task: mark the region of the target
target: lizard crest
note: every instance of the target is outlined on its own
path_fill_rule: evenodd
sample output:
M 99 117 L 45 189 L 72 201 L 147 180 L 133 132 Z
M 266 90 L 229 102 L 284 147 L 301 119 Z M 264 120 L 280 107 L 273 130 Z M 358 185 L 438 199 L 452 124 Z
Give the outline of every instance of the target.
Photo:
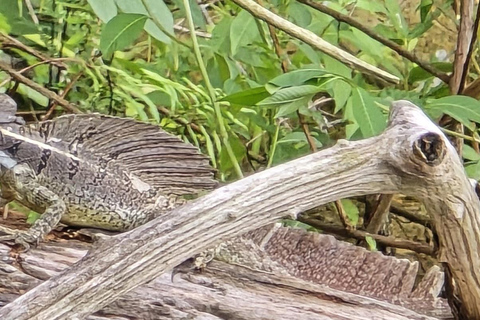
M 25 126 L 22 118 L 15 117 L 16 105 L 7 95 L 0 95 L 0 176 L 1 192 L 0 206 L 14 200 L 44 215 L 27 231 L 23 233 L 1 227 L 0 231 L 5 232 L 22 244 L 36 242 L 53 228 L 59 221 L 71 225 L 122 231 L 131 229 L 152 219 L 179 202 L 181 196 L 197 194 L 201 191 L 216 187 L 212 169 L 207 158 L 199 153 L 197 148 L 162 130 L 157 126 L 132 120 L 97 114 L 67 115 Z

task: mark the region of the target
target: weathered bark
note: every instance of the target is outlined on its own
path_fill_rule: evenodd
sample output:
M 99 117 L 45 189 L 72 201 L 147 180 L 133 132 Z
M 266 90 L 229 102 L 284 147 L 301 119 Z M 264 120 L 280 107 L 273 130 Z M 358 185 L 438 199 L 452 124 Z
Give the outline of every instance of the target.
M 170 274 L 165 274 L 123 296 L 87 319 L 110 319 L 114 316 L 118 319 L 180 319 L 191 318 L 255 320 L 260 319 L 346 319 L 376 318 L 381 319 L 419 319 L 450 318 L 450 312 L 445 300 L 437 297 L 443 282 L 442 273 L 435 269 L 412 291 L 418 264 L 373 252 L 336 240 L 331 236 L 308 232 L 298 229 L 276 227 L 263 228 L 224 244 L 216 249 L 218 259 L 224 259 L 210 264 L 202 273 L 183 266 L 172 281 Z M 9 257 L 9 247 L 0 244 L 0 307 L 39 284 L 39 279 L 46 279 L 66 268 L 81 258 L 90 245 L 76 241 L 62 241 L 55 243 L 47 243 L 16 258 Z M 256 244 L 263 244 L 263 249 Z
M 464 319 L 480 319 L 480 259 L 478 248 L 480 241 L 480 204 L 465 174 L 461 163 L 454 149 L 440 130 L 415 106 L 405 101 L 393 103 L 389 128 L 380 136 L 353 142 L 341 141 L 336 146 L 256 174 L 224 187 L 155 219 L 141 227 L 103 242 L 66 272 L 52 278 L 0 310 L 0 319 L 62 319 L 83 318 L 136 287 L 147 282 L 190 257 L 225 239 L 257 228 L 287 215 L 294 216 L 298 213 L 341 198 L 376 193 L 393 193 L 400 192 L 417 197 L 425 202 L 433 217 L 439 238 L 441 258 L 455 280 L 462 305 L 459 311 Z

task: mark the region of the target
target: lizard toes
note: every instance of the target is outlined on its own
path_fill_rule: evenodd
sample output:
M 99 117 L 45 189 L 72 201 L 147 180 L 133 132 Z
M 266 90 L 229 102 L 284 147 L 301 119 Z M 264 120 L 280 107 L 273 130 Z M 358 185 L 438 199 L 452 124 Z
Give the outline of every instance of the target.
M 33 243 L 35 246 L 38 242 L 38 240 L 34 237 L 25 232 L 18 231 L 16 232 L 8 235 L 0 236 L 0 241 L 8 241 L 13 240 L 16 244 L 21 245 L 24 249 L 24 251 L 28 251 Z

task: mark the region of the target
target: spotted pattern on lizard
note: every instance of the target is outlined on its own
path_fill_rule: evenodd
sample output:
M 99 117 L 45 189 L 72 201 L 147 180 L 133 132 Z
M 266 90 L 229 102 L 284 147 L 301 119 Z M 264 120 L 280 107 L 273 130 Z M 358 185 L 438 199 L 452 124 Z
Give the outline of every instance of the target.
M 31 209 L 43 214 L 27 232 L 14 230 L 0 226 L 0 231 L 9 235 L 0 236 L 0 240 L 12 239 L 28 248 L 28 243 L 36 243 L 60 221 L 68 225 L 98 228 L 117 231 L 129 230 L 154 218 L 182 201 L 182 196 L 197 194 L 203 190 L 209 190 L 216 186 L 208 159 L 199 153 L 197 148 L 162 130 L 157 126 L 126 119 L 96 114 L 80 115 L 68 115 L 30 125 L 24 125 L 22 119 L 14 116 L 16 108 L 12 109 L 12 101 L 7 95 L 0 95 L 0 205 L 15 200 Z

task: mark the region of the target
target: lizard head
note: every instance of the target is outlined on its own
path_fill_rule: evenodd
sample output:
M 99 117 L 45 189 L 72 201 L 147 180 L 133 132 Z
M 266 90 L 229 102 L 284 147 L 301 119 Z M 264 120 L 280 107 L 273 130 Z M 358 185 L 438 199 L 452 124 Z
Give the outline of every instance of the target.
M 6 169 L 10 169 L 18 163 L 11 157 L 12 156 L 8 153 L 8 149 L 13 147 L 19 143 L 12 139 L 4 137 L 2 130 L 6 130 L 10 131 L 15 130 L 21 125 L 25 124 L 23 118 L 15 116 L 17 109 L 17 104 L 12 98 L 5 94 L 0 94 L 0 174 Z
M 21 125 L 25 124 L 25 122 L 23 118 L 15 116 L 15 114 L 17 110 L 17 104 L 12 98 L 5 94 L 0 94 L 0 125 L 7 124 L 13 124 L 13 123 Z

